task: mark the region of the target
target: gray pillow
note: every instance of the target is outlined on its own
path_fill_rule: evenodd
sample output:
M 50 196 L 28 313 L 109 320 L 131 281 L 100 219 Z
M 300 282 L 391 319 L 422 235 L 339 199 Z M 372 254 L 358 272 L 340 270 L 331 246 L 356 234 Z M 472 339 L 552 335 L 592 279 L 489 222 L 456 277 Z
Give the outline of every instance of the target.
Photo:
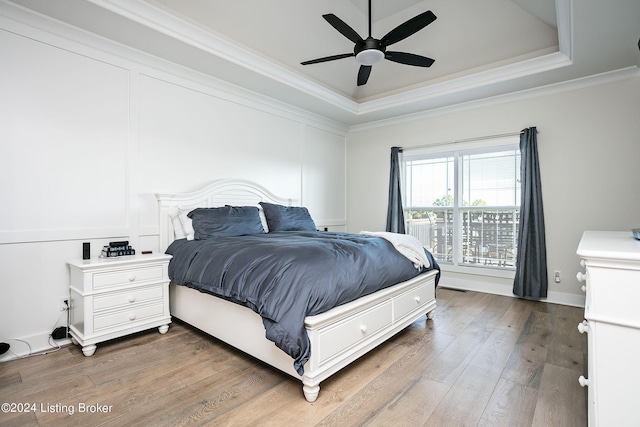
M 264 229 L 260 220 L 258 208 L 250 206 L 237 207 L 231 206 L 226 206 L 215 208 L 196 208 L 187 215 L 192 221 L 196 240 L 202 240 L 219 237 L 237 236 L 264 233 Z
M 303 207 L 295 207 L 273 204 L 264 202 L 260 202 L 266 218 L 268 227 L 270 232 L 275 231 L 317 231 L 316 225 L 310 215 L 307 208 Z

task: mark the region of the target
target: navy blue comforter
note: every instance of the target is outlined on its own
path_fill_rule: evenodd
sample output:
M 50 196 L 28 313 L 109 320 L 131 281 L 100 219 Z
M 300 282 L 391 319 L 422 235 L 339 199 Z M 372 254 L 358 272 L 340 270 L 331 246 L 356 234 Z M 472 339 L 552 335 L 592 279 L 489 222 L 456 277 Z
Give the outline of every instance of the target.
M 273 232 L 263 234 L 188 241 L 184 239 L 174 241 L 166 251 L 173 256 L 169 266 L 169 277 L 174 284 L 188 286 L 210 294 L 226 298 L 250 308 L 262 317 L 268 339 L 294 358 L 294 367 L 301 376 L 310 354 L 310 344 L 304 326 L 304 318 L 330 309 L 381 289 L 409 279 L 427 270 L 417 270 L 409 260 L 396 251 L 390 243 L 382 238 L 356 234 L 325 232 Z M 431 265 L 429 269 L 439 268 L 432 256 L 427 252 Z

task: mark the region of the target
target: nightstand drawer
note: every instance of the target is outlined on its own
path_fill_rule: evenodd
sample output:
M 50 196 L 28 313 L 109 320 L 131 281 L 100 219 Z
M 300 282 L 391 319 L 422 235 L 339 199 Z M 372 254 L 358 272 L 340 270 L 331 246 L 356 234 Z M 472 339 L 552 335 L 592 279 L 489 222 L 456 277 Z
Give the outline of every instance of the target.
M 95 296 L 93 301 L 94 305 L 94 310 L 97 311 L 125 306 L 147 302 L 151 300 L 163 298 L 163 285 L 161 284 L 143 287 L 137 287 L 117 292 L 111 292 L 107 294 Z
M 135 306 L 128 310 L 124 310 L 116 312 L 106 313 L 102 315 L 96 315 L 94 318 L 94 330 L 106 329 L 107 328 L 118 327 L 124 325 L 131 324 L 151 318 L 164 315 L 164 305 L 162 301 L 156 304 L 143 306 Z
M 130 284 L 134 284 L 138 282 L 151 281 L 151 280 L 160 281 L 163 279 L 163 265 L 157 265 L 157 266 L 133 268 L 127 269 L 120 269 L 116 271 L 97 273 L 93 273 L 93 288 L 98 289 L 113 286 Z

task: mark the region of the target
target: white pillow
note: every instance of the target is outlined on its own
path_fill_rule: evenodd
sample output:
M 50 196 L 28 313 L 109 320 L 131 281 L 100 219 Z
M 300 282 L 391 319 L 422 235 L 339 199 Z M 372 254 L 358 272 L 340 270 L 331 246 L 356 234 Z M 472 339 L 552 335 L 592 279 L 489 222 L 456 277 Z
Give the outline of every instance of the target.
M 181 239 L 186 237 L 180 216 L 180 210 L 175 206 L 170 208 L 169 213 L 170 218 L 174 231 L 175 239 Z
M 194 209 L 180 209 L 179 212 L 180 212 L 178 216 L 182 226 L 185 236 L 187 240 L 194 240 L 195 231 L 192 224 L 192 220 L 186 215 Z
M 264 211 L 261 205 L 258 205 L 259 214 L 260 220 L 264 229 L 265 233 L 268 233 L 269 231 L 268 225 Z

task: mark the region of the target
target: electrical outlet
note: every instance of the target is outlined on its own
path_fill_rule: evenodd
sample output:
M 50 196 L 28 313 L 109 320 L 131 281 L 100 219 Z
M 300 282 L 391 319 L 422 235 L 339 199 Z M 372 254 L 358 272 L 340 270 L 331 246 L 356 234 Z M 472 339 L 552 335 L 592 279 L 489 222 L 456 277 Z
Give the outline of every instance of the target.
M 561 272 L 559 270 L 555 270 L 554 273 L 554 279 L 555 283 L 560 283 L 561 281 Z
M 69 303 L 69 297 L 61 297 L 59 303 L 60 301 L 60 311 L 67 311 L 69 307 L 68 301 Z

